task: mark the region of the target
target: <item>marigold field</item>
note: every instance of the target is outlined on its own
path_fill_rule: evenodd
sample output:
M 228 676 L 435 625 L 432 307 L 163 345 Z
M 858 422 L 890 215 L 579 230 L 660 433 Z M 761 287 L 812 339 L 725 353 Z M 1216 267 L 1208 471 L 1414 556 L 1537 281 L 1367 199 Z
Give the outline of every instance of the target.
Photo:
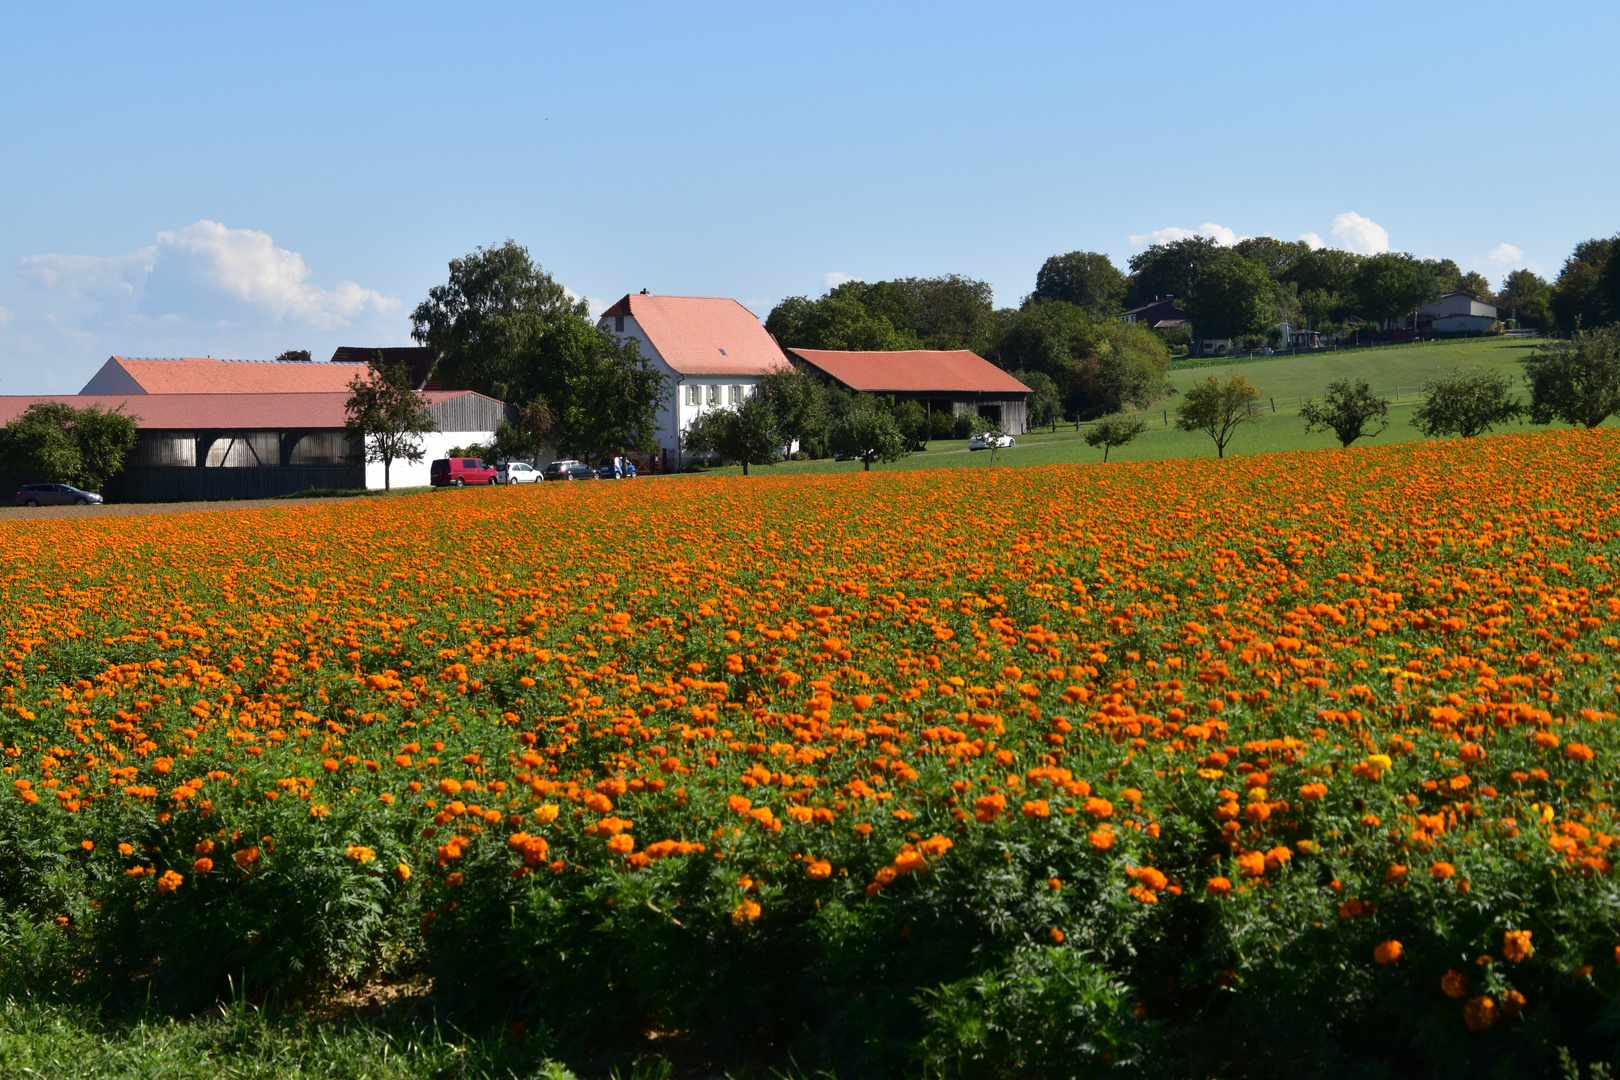
M 1562 1049 L 1587 1062 L 1614 1058 L 1620 1035 L 1620 899 L 1613 870 L 1619 589 L 1608 557 L 1620 538 L 1620 439 L 1600 430 L 1361 450 L 1135 465 L 554 485 L 276 510 L 0 524 L 5 672 L 0 691 L 0 888 L 9 981 L 193 1011 L 235 991 L 303 1002 L 344 983 L 414 981 L 458 1024 L 543 1033 L 572 1061 L 658 1043 L 708 1063 L 787 1063 L 849 1075 L 1293 1075 L 1302 1067 L 1339 1067 L 1347 1075 L 1546 1075 Z

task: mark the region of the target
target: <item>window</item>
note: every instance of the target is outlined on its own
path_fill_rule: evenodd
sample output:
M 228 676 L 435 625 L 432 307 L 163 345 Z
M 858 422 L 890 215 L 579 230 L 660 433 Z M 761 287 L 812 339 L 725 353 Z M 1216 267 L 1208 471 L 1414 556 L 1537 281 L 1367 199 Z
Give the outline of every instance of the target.
M 195 436 L 189 432 L 141 432 L 139 441 L 137 463 L 144 466 L 176 466 L 195 467 Z
M 213 440 L 204 463 L 208 467 L 251 467 L 278 466 L 280 462 L 280 433 L 271 432 L 241 432 L 224 435 Z
M 720 388 L 718 384 L 712 384 L 707 387 L 707 404 L 712 406 L 720 404 Z
M 615 332 L 619 333 L 623 333 L 625 328 L 625 321 L 623 315 L 619 316 L 615 316 L 614 325 Z
M 744 394 L 744 388 L 740 385 L 730 385 L 728 388 L 728 404 L 733 406 L 738 405 L 742 402 Z
M 690 406 L 698 406 L 701 402 L 700 394 L 702 388 L 696 384 L 687 384 L 686 389 L 686 404 Z
M 347 434 L 339 431 L 329 431 L 305 435 L 298 440 L 291 453 L 290 464 L 294 466 L 335 466 L 349 464 L 352 455 L 358 457 L 353 451 Z

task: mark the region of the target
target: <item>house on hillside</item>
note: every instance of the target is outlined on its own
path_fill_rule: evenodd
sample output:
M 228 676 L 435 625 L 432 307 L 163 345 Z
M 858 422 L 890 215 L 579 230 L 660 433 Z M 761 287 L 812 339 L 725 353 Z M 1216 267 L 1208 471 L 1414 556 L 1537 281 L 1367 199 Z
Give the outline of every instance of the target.
M 0 396 L 0 425 L 18 417 L 35 401 L 57 401 L 79 408 L 119 409 L 135 419 L 139 440 L 134 457 L 105 494 L 119 501 L 175 501 L 284 495 L 314 488 L 383 487 L 383 466 L 364 463 L 345 431 L 349 383 L 363 367 L 354 363 L 219 361 L 209 358 L 155 359 L 110 357 L 78 395 Z M 428 484 L 429 463 L 453 446 L 492 441 L 497 424 L 511 412 L 503 403 L 470 391 L 424 391 L 439 430 L 422 438 L 425 455 L 420 463 L 394 462 L 388 479 L 396 487 Z
M 931 415 L 936 412 L 977 415 L 993 421 L 1007 434 L 1023 434 L 1027 429 L 1027 406 L 1031 388 L 969 350 L 843 351 L 803 349 L 787 349 L 788 357 L 802 370 L 837 383 L 854 392 L 871 393 L 920 402 Z
M 643 293 L 627 295 L 603 312 L 597 325 L 620 339 L 636 338 L 641 352 L 666 379 L 672 392 L 659 416 L 659 467 L 667 471 L 682 468 L 682 435 L 706 410 L 737 405 L 754 392 L 764 375 L 791 366 L 773 337 L 765 330 L 758 317 L 737 301 L 727 298 L 663 296 Z
M 1124 312 L 1118 316 L 1119 321 L 1127 323 L 1140 323 L 1152 329 L 1161 330 L 1186 325 L 1188 320 L 1185 312 L 1174 304 L 1173 296 L 1156 297 L 1152 302 Z
M 1495 332 L 1499 327 L 1496 307 L 1476 300 L 1464 292 L 1444 293 L 1437 302 L 1421 307 L 1418 317 L 1418 329 L 1421 333 L 1469 335 Z

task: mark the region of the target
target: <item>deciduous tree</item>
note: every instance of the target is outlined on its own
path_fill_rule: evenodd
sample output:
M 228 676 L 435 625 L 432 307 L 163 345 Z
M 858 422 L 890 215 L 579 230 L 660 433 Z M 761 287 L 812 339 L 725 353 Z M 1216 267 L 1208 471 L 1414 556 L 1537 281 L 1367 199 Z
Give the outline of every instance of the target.
M 362 440 L 364 461 L 384 464 L 385 491 L 391 489 L 391 466 L 394 461 L 420 462 L 426 454 L 420 437 L 438 429 L 426 398 L 414 390 L 409 369 L 404 363 L 386 363 L 380 350 L 368 362 L 365 371 L 357 374 L 349 383 L 350 397 L 346 403 L 347 429 L 350 436 Z
M 312 362 L 312 356 L 310 350 L 286 350 L 278 355 L 275 359 L 276 362 Z
M 1093 448 L 1100 447 L 1104 450 L 1103 462 L 1107 462 L 1111 448 L 1126 445 L 1145 430 L 1146 425 L 1140 416 L 1115 413 L 1100 418 L 1091 425 L 1084 439 Z
M 1223 383 L 1215 376 L 1208 376 L 1187 389 L 1177 407 L 1177 425 L 1181 430 L 1205 432 L 1216 443 L 1218 457 L 1224 458 L 1224 450 L 1238 427 L 1253 420 L 1253 403 L 1258 399 L 1258 391 L 1245 375 L 1237 374 Z
M 905 440 L 891 412 L 869 395 L 858 395 L 851 407 L 831 425 L 829 442 L 835 455 L 860 459 L 868 472 L 873 461 L 895 461 L 906 454 Z
M 1360 314 L 1365 318 L 1380 321 L 1401 319 L 1415 311 L 1422 305 L 1438 298 L 1440 290 L 1431 269 L 1408 254 L 1393 252 L 1369 257 L 1362 262 L 1356 273 L 1353 288 Z
M 9 469 L 25 475 L 40 476 L 96 492 L 124 468 L 139 439 L 134 417 L 124 414 L 121 407 L 108 411 L 94 405 L 79 410 L 63 402 L 42 401 L 30 405 L 21 415 L 0 429 L 0 461 Z
M 1118 312 L 1126 290 L 1127 280 L 1106 254 L 1084 251 L 1077 251 L 1062 255 L 1055 255 L 1047 259 L 1038 272 L 1030 302 L 1057 300 L 1071 303 L 1097 316 L 1112 317 Z
M 1169 242 L 1156 244 L 1129 258 L 1130 274 L 1125 302 L 1129 308 L 1150 302 L 1156 297 L 1173 296 L 1179 300 L 1187 295 L 1204 267 L 1222 255 L 1223 251 L 1212 238 L 1195 236 Z
M 1490 431 L 1494 426 L 1514 419 L 1524 411 L 1513 395 L 1511 379 L 1506 375 L 1483 367 L 1458 367 L 1424 384 L 1422 389 L 1428 398 L 1414 412 L 1410 422 L 1425 435 L 1431 437 L 1454 435 L 1469 438 Z
M 1362 437 L 1375 437 L 1388 427 L 1388 403 L 1374 394 L 1367 380 L 1340 380 L 1330 384 L 1325 399 L 1321 402 L 1309 401 L 1301 410 L 1300 416 L 1306 423 L 1308 432 L 1332 430 L 1345 449 Z M 1368 430 L 1375 421 L 1378 425 L 1376 429 Z
M 1529 417 L 1535 424 L 1561 422 L 1593 429 L 1620 410 L 1620 323 L 1593 330 L 1578 330 L 1570 339 L 1549 342 L 1538 349 L 1524 362 L 1526 382 L 1530 389 Z
M 1183 306 L 1192 324 L 1195 337 L 1199 339 L 1237 339 L 1249 335 L 1263 334 L 1268 328 L 1268 317 L 1274 292 L 1272 280 L 1260 264 L 1235 255 L 1227 255 L 1206 265 L 1193 284 Z
M 710 410 L 700 415 L 687 430 L 684 440 L 686 450 L 701 453 L 715 452 L 723 461 L 743 465 L 743 474 L 747 476 L 750 465 L 775 464 L 784 442 L 775 413 L 762 394 L 756 391 L 734 406 Z
M 565 314 L 548 323 L 520 357 L 513 378 L 521 402 L 545 401 L 552 418 L 551 438 L 559 449 L 568 454 L 646 452 L 657 447 L 658 415 L 670 396 L 667 381 L 641 352 L 636 337 L 620 339 L 601 330 L 580 315 Z

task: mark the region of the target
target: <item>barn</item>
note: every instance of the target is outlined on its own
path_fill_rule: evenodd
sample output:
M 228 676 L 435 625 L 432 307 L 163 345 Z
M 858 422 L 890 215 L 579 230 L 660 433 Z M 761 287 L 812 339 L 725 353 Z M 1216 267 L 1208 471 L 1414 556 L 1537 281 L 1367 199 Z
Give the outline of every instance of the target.
M 981 416 L 998 424 L 1005 433 L 1017 435 L 1027 431 L 1027 410 L 1030 388 L 990 362 L 968 350 L 845 351 L 790 348 L 785 353 L 799 369 L 837 383 L 855 392 L 876 394 L 920 402 L 931 415 L 940 411 Z

